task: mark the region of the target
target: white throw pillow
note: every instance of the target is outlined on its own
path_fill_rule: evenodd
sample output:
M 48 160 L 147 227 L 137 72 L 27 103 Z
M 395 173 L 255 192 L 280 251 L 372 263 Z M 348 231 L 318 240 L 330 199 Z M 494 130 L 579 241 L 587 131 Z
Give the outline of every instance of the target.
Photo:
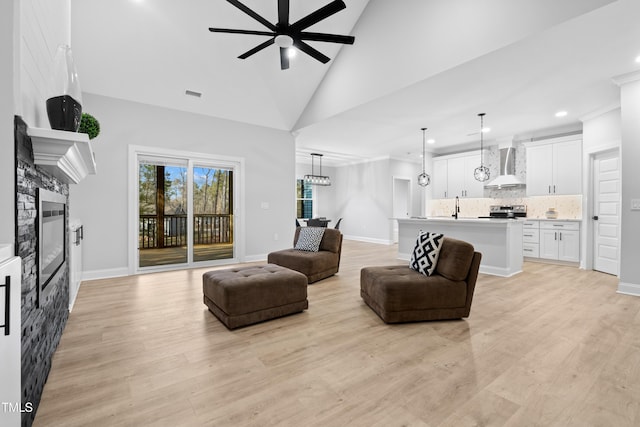
M 442 234 L 426 232 L 421 232 L 418 236 L 415 247 L 412 254 L 410 264 L 410 268 L 423 274 L 429 276 L 435 271 L 444 235 Z
M 325 229 L 324 227 L 301 227 L 299 236 L 294 249 L 299 250 L 305 251 L 318 252 L 320 244 L 322 240 Z

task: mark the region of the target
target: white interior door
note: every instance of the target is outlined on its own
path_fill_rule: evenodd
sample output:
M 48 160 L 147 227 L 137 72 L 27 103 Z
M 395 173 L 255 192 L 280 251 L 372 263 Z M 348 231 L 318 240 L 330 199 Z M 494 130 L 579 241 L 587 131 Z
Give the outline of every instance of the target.
M 404 178 L 399 178 L 393 177 L 393 218 L 406 218 L 410 216 L 411 204 L 410 190 L 411 180 Z M 394 243 L 398 242 L 398 222 L 393 219 L 393 239 Z
M 618 151 L 598 154 L 594 157 L 593 178 L 594 195 L 593 200 L 594 248 L 594 257 L 593 264 L 595 270 L 615 275 L 619 273 L 618 267 L 619 263 L 620 201 L 620 161 Z

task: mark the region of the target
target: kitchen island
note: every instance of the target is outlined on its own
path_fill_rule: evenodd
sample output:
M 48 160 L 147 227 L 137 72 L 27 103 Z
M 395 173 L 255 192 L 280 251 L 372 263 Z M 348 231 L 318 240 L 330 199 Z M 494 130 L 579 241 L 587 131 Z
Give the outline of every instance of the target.
M 445 236 L 465 241 L 471 243 L 477 251 L 482 253 L 482 259 L 479 272 L 504 277 L 510 277 L 522 271 L 523 257 L 523 221 L 511 219 L 465 218 L 456 219 L 445 217 L 414 218 L 398 218 L 399 229 L 398 234 L 398 259 L 409 260 L 413 251 L 418 233 L 424 231 L 444 234 Z

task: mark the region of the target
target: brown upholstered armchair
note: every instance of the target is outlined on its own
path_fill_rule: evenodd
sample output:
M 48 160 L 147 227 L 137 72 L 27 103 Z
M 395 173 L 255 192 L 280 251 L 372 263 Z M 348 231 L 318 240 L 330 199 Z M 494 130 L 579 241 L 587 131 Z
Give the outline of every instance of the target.
M 482 254 L 474 251 L 474 247 L 467 242 L 445 237 L 443 241 L 435 271 L 430 277 L 411 269 L 408 265 L 399 265 L 379 267 L 366 267 L 361 270 L 361 296 L 365 303 L 386 323 L 394 323 L 431 320 L 456 319 L 470 316 L 469 315 Z
M 338 272 L 339 268 L 341 254 L 342 236 L 341 232 L 338 230 L 327 228 L 324 232 L 318 252 L 314 252 L 297 250 L 292 248 L 274 252 L 268 254 L 268 263 L 275 264 L 300 272 L 306 275 L 308 279 L 308 283 L 312 283 L 328 277 Z M 298 240 L 301 228 L 297 228 L 294 237 L 294 248 Z

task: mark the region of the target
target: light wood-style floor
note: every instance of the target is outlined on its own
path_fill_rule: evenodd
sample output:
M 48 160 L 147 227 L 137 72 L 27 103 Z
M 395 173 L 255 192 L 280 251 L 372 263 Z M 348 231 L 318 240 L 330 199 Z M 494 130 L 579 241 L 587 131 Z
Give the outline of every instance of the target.
M 358 275 L 362 266 L 396 264 L 396 247 L 345 241 L 340 274 L 309 286 L 309 311 L 229 332 L 202 304 L 201 269 L 84 282 L 65 330 L 37 413 L 35 426 L 347 426 L 640 426 L 640 298 L 616 294 L 617 277 L 570 267 L 526 262 L 524 272 L 510 279 L 480 275 L 470 316 L 467 320 L 386 325 L 360 300 Z

